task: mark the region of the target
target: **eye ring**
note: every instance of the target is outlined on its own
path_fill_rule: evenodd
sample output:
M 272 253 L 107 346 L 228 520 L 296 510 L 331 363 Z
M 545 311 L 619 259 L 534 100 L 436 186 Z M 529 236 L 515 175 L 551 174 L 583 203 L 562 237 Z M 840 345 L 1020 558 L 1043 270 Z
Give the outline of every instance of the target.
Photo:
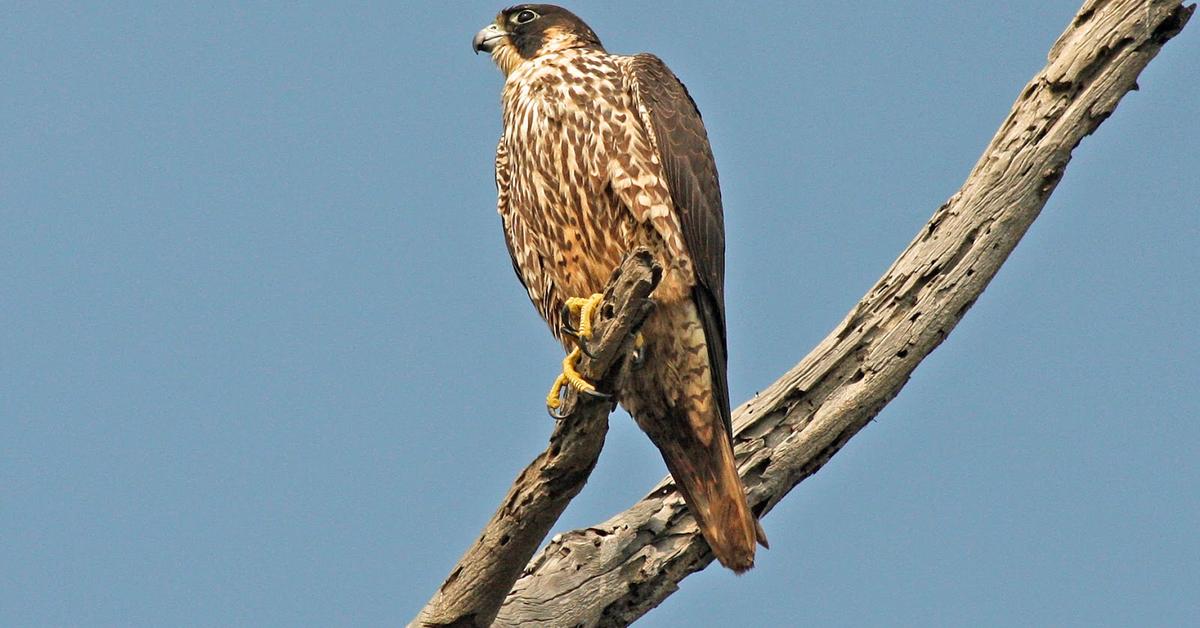
M 512 18 L 514 22 L 519 25 L 528 24 L 539 17 L 537 13 L 531 10 L 526 9 L 519 12 Z

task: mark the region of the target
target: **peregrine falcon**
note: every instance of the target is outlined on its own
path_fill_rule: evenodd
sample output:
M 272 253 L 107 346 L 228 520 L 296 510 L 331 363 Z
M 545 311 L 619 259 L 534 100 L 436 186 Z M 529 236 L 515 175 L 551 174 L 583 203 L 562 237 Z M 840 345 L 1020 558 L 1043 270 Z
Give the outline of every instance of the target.
M 503 132 L 497 148 L 495 168 L 499 212 L 513 266 L 534 305 L 569 354 L 547 401 L 551 409 L 558 406 L 561 387 L 570 385 L 587 394 L 596 390 L 573 369 L 590 334 L 592 315 L 611 272 L 634 247 L 648 247 L 664 270 L 662 279 L 652 296 L 658 306 L 641 329 L 640 365 L 613 394 L 655 444 L 719 562 L 738 573 L 753 567 L 756 540 L 766 546 L 766 537 L 749 507 L 732 451 L 724 298 L 724 237 L 723 212 L 717 172 L 701 116 L 685 87 L 660 59 L 647 53 L 629 56 L 608 54 L 593 30 L 571 12 L 553 5 L 523 4 L 503 10 L 473 38 L 473 50 L 489 53 L 506 78 L 502 92 Z

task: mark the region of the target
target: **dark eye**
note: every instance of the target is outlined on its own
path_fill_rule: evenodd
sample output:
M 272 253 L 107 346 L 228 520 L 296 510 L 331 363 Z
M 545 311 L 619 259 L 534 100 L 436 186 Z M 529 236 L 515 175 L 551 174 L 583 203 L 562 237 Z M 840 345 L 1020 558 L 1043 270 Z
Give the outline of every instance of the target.
M 513 18 L 515 23 L 520 24 L 526 24 L 535 20 L 538 16 L 538 14 L 530 10 L 522 10 Z

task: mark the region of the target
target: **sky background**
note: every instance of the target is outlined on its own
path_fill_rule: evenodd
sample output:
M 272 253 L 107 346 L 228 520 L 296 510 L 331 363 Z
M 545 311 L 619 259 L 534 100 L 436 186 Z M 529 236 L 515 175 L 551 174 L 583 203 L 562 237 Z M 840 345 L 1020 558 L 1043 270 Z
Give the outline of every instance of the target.
M 492 170 L 502 78 L 487 57 L 471 55 L 468 41 L 501 7 L 494 3 L 44 3 L 0 4 L 0 514 L 0 625 L 395 625 L 415 615 L 491 514 L 518 471 L 543 448 L 553 426 L 542 405 L 561 355 L 512 273 L 496 214 Z M 747 625 L 1193 625 L 1200 620 L 1200 324 L 1199 25 L 1193 24 L 1153 62 L 1110 120 L 1083 142 L 1045 211 L 968 316 L 875 422 L 763 520 L 773 545 L 742 578 L 712 566 L 642 620 L 642 626 Z M 764 388 L 832 329 L 960 183 L 1080 3 L 1025 0 L 1008 2 L 824 3 L 609 2 L 573 5 L 614 52 L 655 51 L 689 86 L 705 117 L 721 174 L 727 216 L 730 383 L 735 404 Z M 666 472 L 654 449 L 625 414 L 617 413 L 599 467 L 556 529 L 593 524 L 629 506 Z

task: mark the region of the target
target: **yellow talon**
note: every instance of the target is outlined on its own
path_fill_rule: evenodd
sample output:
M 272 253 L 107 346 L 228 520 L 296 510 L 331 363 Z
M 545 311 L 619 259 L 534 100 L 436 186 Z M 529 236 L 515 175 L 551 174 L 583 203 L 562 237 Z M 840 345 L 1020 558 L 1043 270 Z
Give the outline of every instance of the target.
M 559 374 L 552 385 L 551 389 L 547 396 L 546 403 L 548 408 L 552 410 L 556 410 L 562 405 L 561 394 L 563 387 L 567 385 L 567 380 L 565 374 Z
M 567 380 L 571 387 L 582 393 L 592 393 L 596 391 L 595 387 L 591 383 L 587 382 L 577 370 L 576 365 L 579 361 L 581 357 L 581 350 L 576 348 L 564 358 L 562 363 L 563 369 L 562 375 Z
M 561 394 L 563 389 L 568 386 L 581 393 L 588 394 L 598 394 L 594 385 L 584 379 L 575 367 L 581 357 L 581 350 L 577 347 L 562 360 L 562 371 L 555 380 L 547 397 L 547 406 L 552 410 L 556 410 L 562 405 Z
M 585 339 L 590 339 L 593 332 L 593 321 L 596 310 L 603 301 L 604 295 L 596 292 L 589 297 L 574 297 L 567 299 L 566 305 L 572 315 L 579 318 L 578 337 Z
M 562 360 L 562 372 L 555 380 L 547 396 L 547 406 L 551 411 L 561 408 L 563 389 L 569 386 L 580 393 L 602 396 L 591 383 L 584 379 L 576 367 L 582 355 L 582 349 L 578 346 Z M 577 317 L 579 321 L 578 331 L 574 332 L 577 337 L 577 341 L 590 339 L 594 331 L 593 321 L 596 311 L 604 299 L 604 294 L 597 293 L 587 297 L 576 297 L 568 298 L 565 303 L 569 317 Z

